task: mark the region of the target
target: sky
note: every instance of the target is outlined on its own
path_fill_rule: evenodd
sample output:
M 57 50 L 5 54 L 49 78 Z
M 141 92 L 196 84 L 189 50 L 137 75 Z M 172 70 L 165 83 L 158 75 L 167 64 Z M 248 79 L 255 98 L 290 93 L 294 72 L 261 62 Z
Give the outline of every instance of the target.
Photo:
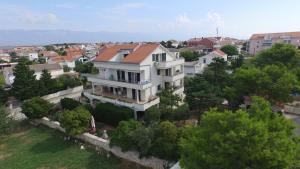
M 0 0 L 0 34 L 2 30 L 60 30 L 90 32 L 120 32 L 145 35 L 146 40 L 151 36 L 174 39 L 188 39 L 192 37 L 216 36 L 216 28 L 218 28 L 220 36 L 228 36 L 243 39 L 247 39 L 254 33 L 292 31 L 300 31 L 300 24 L 299 20 L 300 12 L 300 0 L 147 0 L 47 0 Z

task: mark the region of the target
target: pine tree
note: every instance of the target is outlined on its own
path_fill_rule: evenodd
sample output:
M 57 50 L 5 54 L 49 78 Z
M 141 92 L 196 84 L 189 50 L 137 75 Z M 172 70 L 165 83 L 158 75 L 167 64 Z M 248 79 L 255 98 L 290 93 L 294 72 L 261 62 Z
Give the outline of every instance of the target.
M 18 99 L 23 100 L 31 98 L 38 95 L 37 88 L 36 78 L 34 74 L 34 71 L 30 70 L 29 67 L 25 62 L 22 61 L 18 63 L 18 64 L 14 69 L 14 75 L 15 77 L 14 82 L 12 85 L 12 89 L 14 96 Z
M 49 70 L 44 69 L 42 72 L 41 79 L 40 77 L 39 83 L 40 95 L 45 95 L 49 93 L 53 90 L 54 85 L 54 81 L 51 77 L 51 74 L 47 71 Z

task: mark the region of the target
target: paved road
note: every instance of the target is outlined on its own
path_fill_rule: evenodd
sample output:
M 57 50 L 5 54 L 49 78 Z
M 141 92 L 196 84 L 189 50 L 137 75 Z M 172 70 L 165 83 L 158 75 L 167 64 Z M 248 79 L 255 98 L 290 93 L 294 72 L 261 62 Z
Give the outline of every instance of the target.
M 296 133 L 300 135 L 300 115 L 286 114 L 285 113 L 285 117 L 294 121 L 298 126 L 297 130 L 296 128 Z

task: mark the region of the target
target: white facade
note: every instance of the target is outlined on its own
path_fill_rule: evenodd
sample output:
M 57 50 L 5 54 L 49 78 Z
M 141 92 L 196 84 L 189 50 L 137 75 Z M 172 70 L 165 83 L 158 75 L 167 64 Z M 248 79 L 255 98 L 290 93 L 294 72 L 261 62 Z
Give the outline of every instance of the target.
M 198 61 L 190 62 L 185 62 L 184 67 L 184 72 L 186 76 L 194 76 L 194 75 L 203 73 L 204 69 L 210 64 L 212 63 L 214 58 L 221 58 L 225 60 L 223 61 L 227 61 L 227 55 L 222 52 L 221 52 L 218 50 L 216 50 L 204 56 L 200 57 Z
M 121 62 L 125 55 L 126 54 L 130 54 L 136 52 L 131 50 L 121 50 L 113 57 L 108 61 L 95 61 L 94 66 L 99 69 L 99 74 L 95 75 L 88 75 L 88 81 L 92 83 L 92 90 L 84 93 L 91 100 L 98 100 L 102 102 L 109 102 L 117 105 L 124 106 L 134 109 L 136 111 L 144 111 L 150 107 L 159 103 L 159 97 L 156 95 L 165 88 L 170 87 L 174 89 L 174 93 L 179 94 L 183 99 L 184 95 L 183 93 L 184 87 L 184 76 L 183 69 L 184 59 L 176 57 L 166 49 L 159 45 L 157 47 L 144 57 L 142 61 L 138 63 L 133 63 Z
M 39 59 L 38 58 L 38 53 L 28 53 L 28 59 L 31 61 Z

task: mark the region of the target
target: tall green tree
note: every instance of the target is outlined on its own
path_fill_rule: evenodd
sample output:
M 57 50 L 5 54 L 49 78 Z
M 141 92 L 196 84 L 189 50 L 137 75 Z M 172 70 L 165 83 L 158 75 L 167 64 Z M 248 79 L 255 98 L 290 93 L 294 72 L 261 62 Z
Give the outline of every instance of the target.
M 38 95 L 37 89 L 38 91 L 36 78 L 34 74 L 34 71 L 29 69 L 29 66 L 24 62 L 22 61 L 18 63 L 14 69 L 14 73 L 15 79 L 14 77 L 14 82 L 12 85 L 12 91 L 14 96 L 19 99 L 22 100 L 28 99 Z
M 220 58 L 214 58 L 212 63 L 209 64 L 205 69 L 203 73 L 203 77 L 212 85 L 220 87 L 222 89 L 225 87 L 228 81 L 229 77 L 229 73 L 227 72 L 228 68 L 227 62 L 224 59 Z
M 292 169 L 299 167 L 300 143 L 299 137 L 294 133 L 295 125 L 280 114 L 271 111 L 271 107 L 269 103 L 260 98 L 254 97 L 252 106 L 248 112 L 241 110 L 234 112 L 229 111 L 219 112 L 213 109 L 205 113 L 199 126 L 192 126 L 188 127 L 184 130 L 184 134 L 180 142 L 181 152 L 180 165 L 186 169 L 239 169 L 243 168 L 252 169 L 260 168 L 265 169 L 275 169 L 279 168 Z
M 52 79 L 51 74 L 47 71 L 49 70 L 44 69 L 42 72 L 39 82 L 39 89 L 40 95 L 45 95 L 49 93 L 52 93 L 52 91 L 55 85 L 55 81 L 56 80 Z
M 237 48 L 235 46 L 231 45 L 225 45 L 219 49 L 228 55 L 228 56 L 232 56 L 237 55 L 239 54 Z
M 192 110 L 197 110 L 198 112 L 202 112 L 209 109 L 211 107 L 216 107 L 222 103 L 223 101 L 222 92 L 220 88 L 213 85 L 206 80 L 203 76 L 199 75 L 192 78 L 186 78 L 185 80 L 185 84 L 186 100 Z
M 160 99 L 159 108 L 162 114 L 162 117 L 165 118 L 174 112 L 174 109 L 178 107 L 180 100 L 181 102 L 181 97 L 177 94 L 173 94 L 173 90 L 170 88 L 165 88 L 159 95 Z
M 184 52 L 180 52 L 180 56 L 184 58 L 185 60 L 185 61 L 189 62 L 198 60 L 201 55 L 199 54 L 197 53 L 199 52 L 191 51 L 182 51 Z

